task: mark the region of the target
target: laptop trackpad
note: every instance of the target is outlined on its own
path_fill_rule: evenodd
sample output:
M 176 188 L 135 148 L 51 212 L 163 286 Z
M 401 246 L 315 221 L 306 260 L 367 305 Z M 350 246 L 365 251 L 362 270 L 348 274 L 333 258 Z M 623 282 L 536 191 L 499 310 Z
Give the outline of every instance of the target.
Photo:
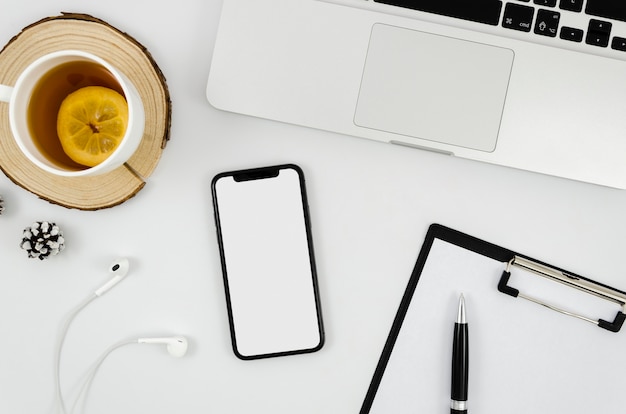
M 359 126 L 489 152 L 495 148 L 514 55 L 513 50 L 433 34 L 380 24 L 373 25 L 354 121 Z

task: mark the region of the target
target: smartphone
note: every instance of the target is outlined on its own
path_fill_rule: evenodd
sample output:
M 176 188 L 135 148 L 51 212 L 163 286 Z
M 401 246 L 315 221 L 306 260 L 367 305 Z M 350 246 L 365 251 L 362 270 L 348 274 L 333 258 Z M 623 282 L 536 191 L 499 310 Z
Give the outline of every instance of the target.
M 298 166 L 289 164 L 228 172 L 219 174 L 212 180 L 212 195 L 232 344 L 235 355 L 244 360 L 313 352 L 323 348 L 324 335 L 304 175 Z

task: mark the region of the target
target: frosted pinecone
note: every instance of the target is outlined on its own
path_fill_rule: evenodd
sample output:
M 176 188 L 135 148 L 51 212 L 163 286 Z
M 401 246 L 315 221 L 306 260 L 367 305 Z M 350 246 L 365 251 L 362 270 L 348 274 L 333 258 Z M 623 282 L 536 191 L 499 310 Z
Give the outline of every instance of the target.
M 23 238 L 20 244 L 21 248 L 27 251 L 28 257 L 42 260 L 46 259 L 50 256 L 56 255 L 65 248 L 65 242 L 62 231 L 56 224 L 45 221 L 35 222 L 30 226 L 24 229 L 23 234 Z

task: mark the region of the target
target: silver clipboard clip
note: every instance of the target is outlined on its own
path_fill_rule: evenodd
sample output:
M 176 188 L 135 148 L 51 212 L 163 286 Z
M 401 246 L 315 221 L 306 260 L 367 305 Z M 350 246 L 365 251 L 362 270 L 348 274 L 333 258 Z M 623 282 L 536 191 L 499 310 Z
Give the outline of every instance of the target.
M 555 269 L 519 256 L 514 256 L 514 258 L 508 262 L 507 266 L 502 275 L 498 284 L 498 291 L 514 297 L 519 297 L 541 305 L 566 315 L 587 321 L 612 332 L 619 332 L 626 319 L 626 294 L 610 287 Z M 528 271 L 546 278 L 563 284 L 612 302 L 618 304 L 621 308 L 612 322 L 601 319 L 594 319 L 568 311 L 544 302 L 543 301 L 520 293 L 519 290 L 508 285 L 511 274 L 510 270 L 513 266 L 517 266 Z

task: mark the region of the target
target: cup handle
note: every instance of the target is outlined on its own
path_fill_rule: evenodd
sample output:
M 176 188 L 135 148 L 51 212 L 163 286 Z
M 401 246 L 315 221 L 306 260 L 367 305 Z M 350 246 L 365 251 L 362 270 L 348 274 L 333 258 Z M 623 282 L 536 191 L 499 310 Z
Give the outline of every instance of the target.
M 13 87 L 8 86 L 0 84 L 0 101 L 9 102 L 11 98 L 13 90 Z

